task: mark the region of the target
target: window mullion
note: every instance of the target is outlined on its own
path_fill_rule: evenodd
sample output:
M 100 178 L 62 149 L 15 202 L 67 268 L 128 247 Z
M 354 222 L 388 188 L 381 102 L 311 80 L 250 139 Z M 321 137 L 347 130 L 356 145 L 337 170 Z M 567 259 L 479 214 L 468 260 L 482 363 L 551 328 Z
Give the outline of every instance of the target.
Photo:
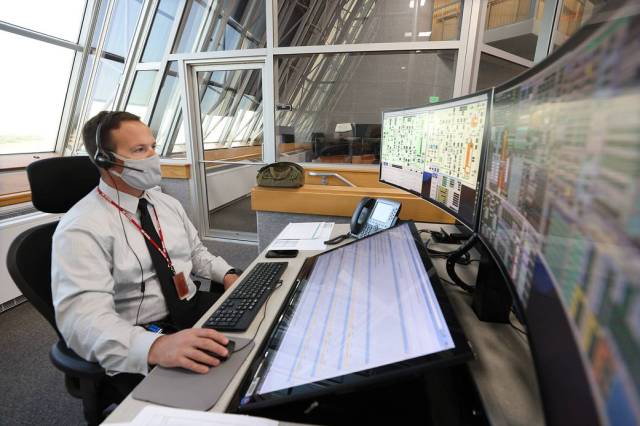
M 165 51 L 161 61 L 159 71 L 156 76 L 151 91 L 149 99 L 149 107 L 144 118 L 145 123 L 149 124 L 157 102 L 161 85 L 165 75 L 169 68 L 168 63 L 168 58 L 177 42 L 176 38 L 179 33 L 180 26 L 183 19 L 186 19 L 185 12 L 187 9 L 188 0 L 183 0 L 175 15 L 175 19 L 172 26 Z
M 88 81 L 87 92 L 87 98 L 83 100 L 75 133 L 76 137 L 73 145 L 72 155 L 77 153 L 80 142 L 82 138 L 80 137 L 83 124 L 86 120 L 86 116 L 90 107 L 91 99 L 91 95 L 100 64 L 100 60 L 103 51 L 110 25 L 111 20 L 115 7 L 116 0 L 107 0 L 108 4 L 104 20 L 95 50 L 95 58 L 93 62 L 92 67 Z M 93 40 L 89 40 L 87 44 L 90 48 L 93 44 Z M 102 3 L 100 3 L 99 9 Z
M 146 44 L 146 40 L 149 35 L 150 31 L 156 11 L 159 5 L 159 0 L 144 0 L 142 12 L 134 33 L 132 44 L 124 66 L 124 71 L 121 77 L 120 83 L 114 104 L 114 109 L 119 110 L 124 110 L 132 89 L 134 78 L 135 80 L 136 67 L 141 57 Z
M 86 17 L 89 16 L 88 27 L 84 41 L 84 45 L 79 58 L 77 53 L 74 59 L 74 64 L 71 73 L 61 121 L 56 141 L 55 151 L 61 154 L 65 153 L 71 132 L 71 126 L 75 109 L 78 105 L 80 92 L 82 84 L 82 77 L 88 61 L 92 43 L 92 38 L 99 16 L 100 6 L 99 2 L 88 2 L 87 6 L 81 27 L 80 34 L 82 34 L 82 28 L 84 25 Z

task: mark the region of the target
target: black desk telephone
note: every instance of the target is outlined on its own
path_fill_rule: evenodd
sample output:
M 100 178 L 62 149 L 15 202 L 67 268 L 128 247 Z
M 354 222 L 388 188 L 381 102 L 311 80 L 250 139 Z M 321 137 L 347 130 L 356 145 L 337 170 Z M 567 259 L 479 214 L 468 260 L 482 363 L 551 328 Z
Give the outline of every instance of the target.
M 374 233 L 394 226 L 397 221 L 399 213 L 401 207 L 401 203 L 383 198 L 376 199 L 374 198 L 364 197 L 359 203 L 352 216 L 350 226 L 350 233 L 341 235 L 325 242 L 325 244 L 336 244 L 349 237 L 360 238 L 370 235 Z

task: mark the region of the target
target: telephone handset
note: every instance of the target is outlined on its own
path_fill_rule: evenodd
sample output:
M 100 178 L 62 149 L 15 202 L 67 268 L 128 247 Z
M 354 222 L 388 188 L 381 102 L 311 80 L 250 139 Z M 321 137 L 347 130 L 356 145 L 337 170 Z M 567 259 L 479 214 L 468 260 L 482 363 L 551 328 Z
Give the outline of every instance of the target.
M 359 203 L 356 207 L 352 215 L 350 225 L 350 232 L 353 236 L 359 234 L 365 224 L 375 205 L 376 199 L 368 197 L 363 197 Z
M 391 200 L 380 198 L 379 199 L 364 197 L 359 203 L 352 216 L 350 226 L 350 233 L 339 236 L 325 242 L 325 244 L 336 244 L 349 237 L 360 238 L 367 236 L 379 231 L 390 228 L 396 224 L 401 207 L 401 203 Z

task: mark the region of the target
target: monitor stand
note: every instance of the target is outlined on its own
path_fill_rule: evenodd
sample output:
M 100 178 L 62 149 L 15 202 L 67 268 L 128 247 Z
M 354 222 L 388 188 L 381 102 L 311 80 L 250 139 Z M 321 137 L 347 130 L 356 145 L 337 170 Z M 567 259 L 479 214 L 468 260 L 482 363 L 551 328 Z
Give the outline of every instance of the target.
M 477 234 L 473 234 L 467 242 L 447 258 L 446 268 L 450 277 L 455 284 L 472 294 L 472 308 L 479 320 L 487 322 L 508 323 L 512 304 L 512 296 L 509 289 L 508 280 L 490 252 L 480 240 Z M 480 256 L 477 276 L 475 285 L 469 285 L 459 278 L 455 270 L 455 266 L 459 259 L 473 247 L 479 252 Z

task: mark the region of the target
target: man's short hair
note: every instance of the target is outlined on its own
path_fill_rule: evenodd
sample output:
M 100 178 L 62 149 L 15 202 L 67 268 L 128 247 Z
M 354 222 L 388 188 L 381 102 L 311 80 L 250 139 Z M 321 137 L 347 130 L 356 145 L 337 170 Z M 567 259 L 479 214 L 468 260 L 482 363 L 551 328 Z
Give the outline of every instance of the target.
M 102 148 L 107 151 L 115 151 L 115 147 L 110 135 L 110 131 L 119 128 L 121 123 L 125 121 L 140 121 L 140 117 L 134 114 L 124 111 L 102 111 L 87 121 L 84 125 L 82 131 L 82 137 L 86 152 L 92 158 L 94 158 L 97 150 L 96 139 L 96 135 L 97 127 L 102 123 L 100 139 Z

